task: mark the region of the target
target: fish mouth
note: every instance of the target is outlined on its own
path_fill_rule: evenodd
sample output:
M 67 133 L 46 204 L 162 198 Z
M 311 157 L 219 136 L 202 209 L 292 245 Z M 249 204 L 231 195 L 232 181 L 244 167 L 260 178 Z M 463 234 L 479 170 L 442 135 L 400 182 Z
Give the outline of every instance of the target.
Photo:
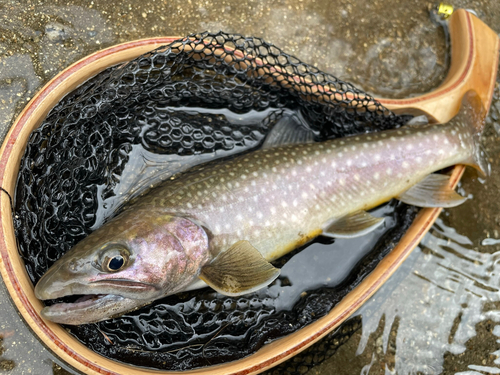
M 125 298 L 121 296 L 110 294 L 94 294 L 92 295 L 85 295 L 78 298 L 73 302 L 61 302 L 45 307 L 41 310 L 41 316 L 45 319 L 49 320 L 55 323 L 64 324 L 75 325 L 93 323 L 103 320 L 102 309 L 107 312 L 111 309 L 115 309 L 118 316 L 120 308 L 116 309 Z
M 41 315 L 44 319 L 49 320 L 55 323 L 74 325 L 93 323 L 118 316 L 126 312 L 145 305 L 152 299 L 147 299 L 141 298 L 152 292 L 154 292 L 158 289 L 149 284 L 127 280 L 122 280 L 101 280 L 92 282 L 86 285 L 80 284 L 69 285 L 65 292 L 60 289 L 50 290 L 50 288 L 43 290 L 35 288 L 36 293 L 38 298 L 44 300 L 51 300 L 48 305 L 41 310 Z M 54 304 L 50 304 L 53 300 Z

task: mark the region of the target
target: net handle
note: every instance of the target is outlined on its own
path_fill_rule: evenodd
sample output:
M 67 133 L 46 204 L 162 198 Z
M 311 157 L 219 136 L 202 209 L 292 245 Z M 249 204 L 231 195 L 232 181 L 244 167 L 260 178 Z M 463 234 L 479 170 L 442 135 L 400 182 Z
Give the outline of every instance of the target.
M 458 113 L 462 98 L 470 89 L 479 95 L 483 107 L 489 110 L 491 103 L 497 75 L 500 44 L 497 34 L 478 18 L 464 9 L 459 9 L 452 14 L 449 23 L 451 46 L 451 63 L 447 77 L 438 88 L 425 94 L 411 98 L 398 100 L 379 98 L 380 103 L 398 114 L 426 115 L 432 122 L 443 123 L 448 121 Z

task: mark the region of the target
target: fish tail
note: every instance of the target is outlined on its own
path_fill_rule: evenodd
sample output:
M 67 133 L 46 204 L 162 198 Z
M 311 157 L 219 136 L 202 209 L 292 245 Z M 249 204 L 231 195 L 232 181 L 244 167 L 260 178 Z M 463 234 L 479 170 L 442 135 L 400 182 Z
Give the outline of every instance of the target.
M 487 155 L 484 149 L 481 145 L 481 136 L 484 129 L 487 112 L 482 103 L 478 94 L 471 90 L 464 95 L 459 113 L 451 120 L 460 130 L 464 137 L 463 142 L 469 142 L 472 151 L 469 159 L 464 162 L 464 164 L 474 167 L 485 176 L 489 175 L 490 171 Z

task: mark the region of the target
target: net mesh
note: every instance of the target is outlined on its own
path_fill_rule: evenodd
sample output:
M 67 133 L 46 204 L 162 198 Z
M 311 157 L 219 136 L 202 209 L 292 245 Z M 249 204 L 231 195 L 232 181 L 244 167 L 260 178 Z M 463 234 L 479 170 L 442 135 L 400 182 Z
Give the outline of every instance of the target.
M 261 39 L 220 33 L 195 34 L 175 41 L 127 63 L 107 69 L 85 83 L 62 100 L 54 107 L 40 127 L 31 134 L 20 168 L 15 199 L 15 228 L 21 253 L 31 280 L 35 283 L 57 259 L 107 218 L 98 216 L 102 203 L 115 197 L 133 150 L 138 146 L 155 155 L 175 155 L 180 166 L 201 162 L 200 155 L 225 156 L 259 147 L 268 132 L 286 111 L 295 111 L 315 132 L 318 140 L 387 129 L 401 126 L 409 118 L 392 113 L 366 93 L 289 55 Z M 374 243 L 374 250 L 357 268 L 341 287 L 311 291 L 289 311 L 278 311 L 272 298 L 253 295 L 242 298 L 227 298 L 208 290 L 169 297 L 135 312 L 102 323 L 69 328 L 71 332 L 87 345 L 103 355 L 136 365 L 177 370 L 214 364 L 248 355 L 269 341 L 294 331 L 324 315 L 371 271 L 410 225 L 415 213 L 413 208 L 400 204 L 394 206 L 395 225 Z M 243 122 L 234 118 L 260 113 Z

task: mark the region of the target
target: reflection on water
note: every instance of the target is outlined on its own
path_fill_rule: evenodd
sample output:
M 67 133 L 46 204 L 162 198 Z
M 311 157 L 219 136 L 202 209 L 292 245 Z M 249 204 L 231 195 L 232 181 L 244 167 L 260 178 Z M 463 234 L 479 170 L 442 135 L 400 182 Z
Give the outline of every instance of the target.
M 412 258 L 418 258 L 411 268 L 401 269 L 398 273 L 406 273 L 398 288 L 391 292 L 376 311 L 369 311 L 374 306 L 368 305 L 359 312 L 363 318 L 363 333 L 357 349 L 357 355 L 371 349 L 366 346 L 370 334 L 375 331 L 380 323 L 382 313 L 385 319 L 384 331 L 382 336 L 383 348 L 387 348 L 392 325 L 398 322 L 395 344 L 397 351 L 394 367 L 397 374 L 428 373 L 441 373 L 444 369 L 445 358 L 459 357 L 468 351 L 467 343 L 478 334 L 475 326 L 482 321 L 489 320 L 496 323 L 500 322 L 500 310 L 492 307 L 500 301 L 498 289 L 500 279 L 498 262 L 500 258 L 500 252 L 485 254 L 477 252 L 468 238 L 461 235 L 438 219 L 431 232 L 425 236 L 420 248 L 416 250 Z M 493 345 L 490 353 L 482 353 L 486 359 L 497 350 Z M 500 333 L 500 325 L 492 333 Z M 406 304 L 399 303 L 404 297 Z M 499 370 L 490 368 L 491 373 Z M 412 314 L 416 309 L 419 314 Z M 488 312 L 483 309 L 487 305 Z M 485 366 L 482 362 L 477 365 Z M 408 300 L 408 296 L 415 297 Z

